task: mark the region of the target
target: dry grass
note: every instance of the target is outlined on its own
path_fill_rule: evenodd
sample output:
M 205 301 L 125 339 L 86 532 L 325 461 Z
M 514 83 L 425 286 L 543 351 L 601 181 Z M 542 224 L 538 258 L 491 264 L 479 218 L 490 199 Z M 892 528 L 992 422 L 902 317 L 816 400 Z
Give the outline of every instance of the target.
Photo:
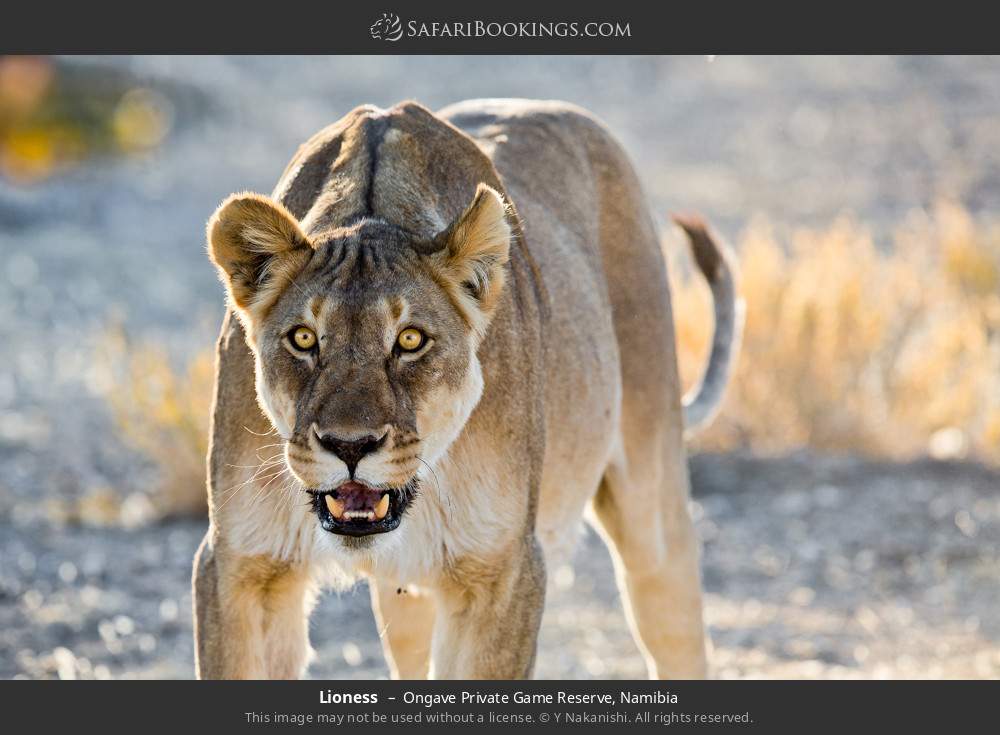
M 1000 433 L 1000 229 L 977 225 L 961 207 L 943 203 L 930 215 L 914 216 L 898 229 L 891 248 L 879 249 L 866 229 L 845 218 L 820 231 L 798 231 L 787 243 L 779 242 L 765 223 L 754 224 L 738 243 L 742 290 L 748 303 L 743 351 L 720 417 L 698 442 L 702 448 L 747 448 L 767 453 L 803 447 L 895 458 L 927 453 L 955 458 L 971 454 L 987 460 L 996 454 Z M 676 262 L 672 271 L 682 374 L 689 385 L 703 367 L 711 323 L 708 291 L 698 279 L 678 275 L 691 270 Z M 682 248 L 678 239 L 668 247 L 673 261 Z
M 214 354 L 209 349 L 194 356 L 183 371 L 174 370 L 166 350 L 155 344 L 137 344 L 130 341 L 121 329 L 114 329 L 106 338 L 104 351 L 115 379 L 109 400 L 120 436 L 129 444 L 144 453 L 159 470 L 160 484 L 149 497 L 154 517 L 205 513 L 207 509 L 205 475 L 210 405 L 214 380 Z

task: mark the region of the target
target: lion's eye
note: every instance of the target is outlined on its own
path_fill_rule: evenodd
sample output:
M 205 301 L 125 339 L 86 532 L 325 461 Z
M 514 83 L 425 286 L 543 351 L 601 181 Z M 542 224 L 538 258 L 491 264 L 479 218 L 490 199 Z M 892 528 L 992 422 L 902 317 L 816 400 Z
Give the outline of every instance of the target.
M 400 349 L 406 352 L 413 352 L 417 350 L 424 344 L 425 338 L 423 334 L 417 329 L 413 328 L 408 328 L 400 332 L 397 338 L 397 343 Z
M 317 340 L 315 332 L 307 327 L 300 326 L 292 330 L 290 337 L 292 345 L 297 349 L 303 351 L 310 351 L 315 347 Z

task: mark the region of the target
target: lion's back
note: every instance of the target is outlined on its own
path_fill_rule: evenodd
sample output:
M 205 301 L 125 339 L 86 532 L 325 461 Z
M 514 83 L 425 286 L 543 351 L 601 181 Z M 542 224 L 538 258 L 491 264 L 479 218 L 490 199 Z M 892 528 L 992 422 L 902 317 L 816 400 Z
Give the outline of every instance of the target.
M 525 223 L 528 244 L 541 264 L 559 272 L 566 267 L 565 257 L 573 254 L 560 251 L 550 239 L 569 240 L 592 267 L 605 271 L 600 262 L 625 257 L 645 268 L 662 263 L 657 236 L 639 179 L 625 150 L 603 122 L 586 109 L 564 101 L 519 99 L 478 99 L 456 103 L 439 111 L 439 115 L 475 139 L 493 162 Z M 602 279 L 611 274 L 601 272 Z M 662 264 L 657 274 L 662 277 Z
M 566 102 L 522 100 L 471 100 L 441 110 L 441 116 L 473 137 L 492 159 L 523 221 L 525 242 L 541 272 L 553 317 L 547 328 L 546 436 L 547 448 L 538 529 L 544 545 L 558 545 L 564 516 L 572 514 L 579 499 L 569 488 L 596 486 L 619 426 L 623 401 L 643 395 L 654 410 L 669 413 L 669 403 L 677 403 L 677 381 L 670 368 L 675 361 L 665 266 L 653 220 L 632 162 L 607 128 L 589 112 Z

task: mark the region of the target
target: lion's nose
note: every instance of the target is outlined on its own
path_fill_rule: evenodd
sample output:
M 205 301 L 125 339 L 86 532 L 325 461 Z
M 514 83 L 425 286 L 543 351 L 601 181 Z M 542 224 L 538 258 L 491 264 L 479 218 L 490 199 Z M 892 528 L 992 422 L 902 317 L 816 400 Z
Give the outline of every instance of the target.
M 348 467 L 351 477 L 353 478 L 356 467 L 363 457 L 379 449 L 385 442 L 388 433 L 377 439 L 371 435 L 365 436 L 359 439 L 349 440 L 343 439 L 332 434 L 321 433 L 319 430 L 315 430 L 317 440 L 323 448 L 332 453 L 344 462 Z

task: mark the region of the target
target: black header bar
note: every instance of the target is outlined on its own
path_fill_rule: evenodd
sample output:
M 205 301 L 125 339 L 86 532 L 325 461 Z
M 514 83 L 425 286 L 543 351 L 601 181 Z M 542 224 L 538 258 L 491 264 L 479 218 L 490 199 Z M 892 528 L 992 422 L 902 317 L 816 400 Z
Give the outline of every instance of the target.
M 111 11 L 94 3 L 9 3 L 0 26 L 0 51 L 7 53 L 188 53 L 379 54 L 468 54 L 861 53 L 918 53 L 993 52 L 1000 49 L 1000 38 L 986 15 L 988 3 L 970 12 L 953 3 L 943 11 L 940 6 L 912 4 L 897 10 L 887 4 L 801 3 L 772 4 L 747 2 L 705 3 L 620 0 L 598 4 L 519 2 L 482 4 L 465 1 L 348 3 L 289 0 L 277 4 L 205 3 L 187 12 L 177 3 L 132 3 Z

